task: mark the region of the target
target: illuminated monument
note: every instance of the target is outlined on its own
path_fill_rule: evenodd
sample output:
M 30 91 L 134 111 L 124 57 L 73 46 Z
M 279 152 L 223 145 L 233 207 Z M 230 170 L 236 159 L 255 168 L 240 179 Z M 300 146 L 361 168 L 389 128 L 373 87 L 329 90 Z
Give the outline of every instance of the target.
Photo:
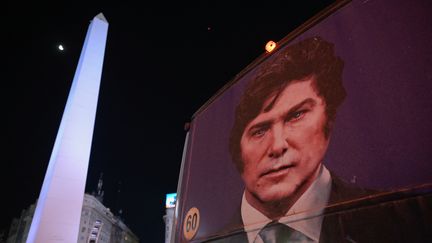
M 97 105 L 102 68 L 108 27 L 108 23 L 101 12 L 90 23 L 68 98 L 52 152 L 41 190 L 26 243 L 77 242 L 78 235 L 90 153 Z

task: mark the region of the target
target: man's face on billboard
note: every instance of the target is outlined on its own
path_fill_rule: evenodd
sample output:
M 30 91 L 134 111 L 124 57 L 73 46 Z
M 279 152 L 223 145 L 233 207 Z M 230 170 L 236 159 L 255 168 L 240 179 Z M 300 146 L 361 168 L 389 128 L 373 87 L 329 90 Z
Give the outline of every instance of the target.
M 328 145 L 328 139 L 324 133 L 324 127 L 326 122 L 325 103 L 323 99 L 317 95 L 312 85 L 315 80 L 311 78 L 304 81 L 295 81 L 291 83 L 282 91 L 269 111 L 262 110 L 273 101 L 275 95 L 268 98 L 264 103 L 261 113 L 246 126 L 241 139 L 241 153 L 244 166 L 242 177 L 246 185 L 246 199 L 254 206 L 264 203 L 277 202 L 284 200 L 296 200 L 310 185 L 316 177 Z

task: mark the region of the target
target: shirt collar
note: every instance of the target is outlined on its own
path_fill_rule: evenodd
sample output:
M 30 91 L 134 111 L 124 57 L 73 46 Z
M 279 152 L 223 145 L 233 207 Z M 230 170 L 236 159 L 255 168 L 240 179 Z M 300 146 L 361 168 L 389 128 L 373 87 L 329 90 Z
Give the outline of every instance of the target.
M 289 210 L 279 221 L 302 233 L 311 239 L 317 242 L 319 241 L 324 209 L 327 204 L 329 198 L 331 187 L 331 177 L 329 171 L 325 166 L 321 166 L 318 177 Z M 245 193 L 243 193 L 241 208 L 241 213 L 244 226 L 249 242 L 254 242 L 260 229 L 265 225 L 271 221 L 271 220 L 248 203 L 245 197 Z

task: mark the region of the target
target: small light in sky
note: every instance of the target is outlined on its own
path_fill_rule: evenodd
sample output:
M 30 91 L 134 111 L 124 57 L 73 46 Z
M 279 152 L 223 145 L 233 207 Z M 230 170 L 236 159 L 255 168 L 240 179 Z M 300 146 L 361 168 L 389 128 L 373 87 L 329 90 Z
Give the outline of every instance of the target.
M 58 45 L 58 49 L 61 51 L 65 50 L 64 49 L 63 45 L 59 44 L 61 45 Z
M 207 26 L 207 30 L 210 31 L 211 29 L 210 25 L 208 28 Z

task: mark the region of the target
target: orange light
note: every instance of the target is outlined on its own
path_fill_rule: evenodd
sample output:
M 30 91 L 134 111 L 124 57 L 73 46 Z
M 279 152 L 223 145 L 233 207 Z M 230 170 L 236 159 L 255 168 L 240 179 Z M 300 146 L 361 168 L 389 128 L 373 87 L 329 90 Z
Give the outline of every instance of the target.
M 268 53 L 273 51 L 276 47 L 276 43 L 273 41 L 268 41 L 265 47 L 266 52 L 268 52 Z

